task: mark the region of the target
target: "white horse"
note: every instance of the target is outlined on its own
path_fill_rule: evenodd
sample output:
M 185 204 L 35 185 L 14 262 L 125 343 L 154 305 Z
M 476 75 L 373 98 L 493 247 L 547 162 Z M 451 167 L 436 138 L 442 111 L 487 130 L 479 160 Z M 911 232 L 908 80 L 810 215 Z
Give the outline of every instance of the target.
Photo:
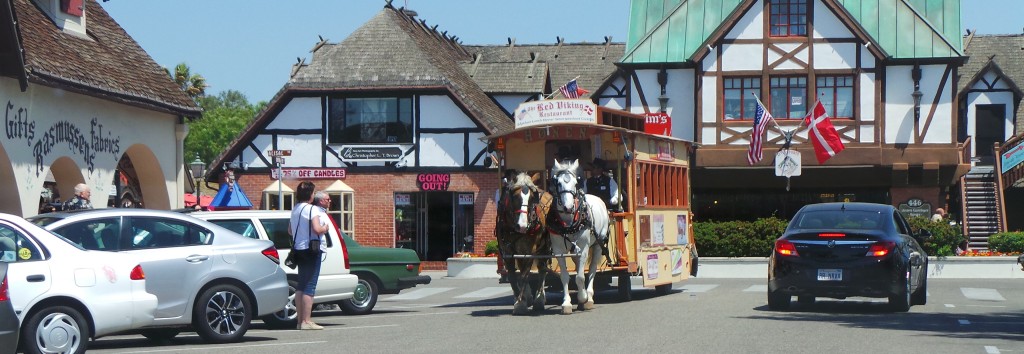
M 556 159 L 551 171 L 552 182 L 555 188 L 556 208 L 549 214 L 548 229 L 552 237 L 551 242 L 552 253 L 556 255 L 574 253 L 573 260 L 576 266 L 577 301 L 580 310 L 588 310 L 594 308 L 594 296 L 593 283 L 600 257 L 601 240 L 608 238 L 609 224 L 608 209 L 599 197 L 583 193 L 578 184 L 578 176 L 579 164 L 578 160 L 563 164 Z M 558 257 L 563 294 L 562 314 L 571 314 L 573 310 L 568 288 L 569 274 L 565 257 Z M 585 276 L 582 267 L 588 256 L 591 263 Z

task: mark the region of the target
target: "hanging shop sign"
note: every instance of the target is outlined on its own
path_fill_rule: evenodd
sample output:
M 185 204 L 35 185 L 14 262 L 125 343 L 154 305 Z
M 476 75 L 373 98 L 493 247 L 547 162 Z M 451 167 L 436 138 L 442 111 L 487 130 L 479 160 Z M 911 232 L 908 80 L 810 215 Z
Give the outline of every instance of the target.
M 397 193 L 399 194 L 395 194 L 395 205 L 398 206 L 406 206 L 411 205 L 411 195 L 409 194 Z
M 289 180 L 292 179 L 346 179 L 346 169 L 340 168 L 285 168 L 281 170 L 281 175 L 283 175 L 283 179 Z M 279 178 L 277 169 L 271 169 L 271 179 L 278 180 Z
M 649 134 L 668 136 L 671 136 L 671 131 L 672 125 L 671 118 L 668 113 L 662 112 L 658 112 L 656 113 L 649 113 L 645 114 L 645 120 L 644 131 Z
M 470 193 L 461 193 L 459 194 L 458 195 L 458 204 L 461 205 L 474 205 L 474 195 Z
M 583 99 L 569 99 L 567 100 L 545 100 L 525 102 L 519 105 L 515 112 L 515 128 L 520 128 L 534 126 L 573 123 L 582 123 L 597 124 L 597 106 L 589 100 Z
M 417 184 L 421 191 L 447 191 L 449 188 L 451 177 L 449 173 L 421 173 L 417 175 Z
M 1020 144 L 1015 147 L 1001 153 L 1001 173 L 1005 173 L 1014 167 L 1024 162 L 1024 144 Z

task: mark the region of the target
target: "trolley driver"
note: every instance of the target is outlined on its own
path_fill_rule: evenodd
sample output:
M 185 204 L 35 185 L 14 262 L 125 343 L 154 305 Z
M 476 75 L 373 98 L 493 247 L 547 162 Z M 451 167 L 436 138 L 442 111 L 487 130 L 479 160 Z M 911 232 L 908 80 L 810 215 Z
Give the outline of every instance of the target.
M 618 186 L 613 177 L 612 171 L 607 168 L 604 160 L 596 157 L 592 163 L 593 167 L 591 177 L 586 180 L 584 186 L 586 193 L 599 197 L 606 205 L 609 211 L 622 212 L 620 204 L 621 198 L 619 191 Z

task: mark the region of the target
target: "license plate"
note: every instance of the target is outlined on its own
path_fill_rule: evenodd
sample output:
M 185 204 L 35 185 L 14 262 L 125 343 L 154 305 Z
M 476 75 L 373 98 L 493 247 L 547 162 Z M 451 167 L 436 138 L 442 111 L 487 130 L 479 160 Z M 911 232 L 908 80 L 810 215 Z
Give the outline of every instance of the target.
M 842 269 L 819 269 L 817 275 L 817 281 L 842 281 Z

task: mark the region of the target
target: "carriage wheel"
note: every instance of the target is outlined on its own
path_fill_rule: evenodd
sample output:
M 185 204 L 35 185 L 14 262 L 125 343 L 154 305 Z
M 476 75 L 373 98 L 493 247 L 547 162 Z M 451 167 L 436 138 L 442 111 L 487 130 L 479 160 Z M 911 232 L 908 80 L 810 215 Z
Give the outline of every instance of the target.
M 618 276 L 618 285 L 617 285 L 619 297 L 623 302 L 627 302 L 632 301 L 632 285 L 629 273 L 623 273 Z

